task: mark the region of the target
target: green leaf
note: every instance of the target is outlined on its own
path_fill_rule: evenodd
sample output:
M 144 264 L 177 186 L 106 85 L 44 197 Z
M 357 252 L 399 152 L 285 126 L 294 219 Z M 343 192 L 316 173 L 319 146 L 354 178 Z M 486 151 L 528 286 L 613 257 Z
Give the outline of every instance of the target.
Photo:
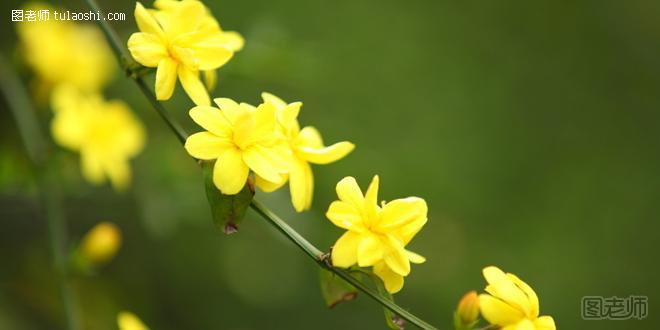
M 350 284 L 333 273 L 322 268 L 320 268 L 320 279 L 321 291 L 326 304 L 330 309 L 341 303 L 353 300 L 357 297 L 357 290 Z
M 231 234 L 237 232 L 239 224 L 244 217 L 247 209 L 252 201 L 254 194 L 254 190 L 253 186 L 249 181 L 241 191 L 234 195 L 223 195 L 213 182 L 213 167 L 214 163 L 210 161 L 204 161 L 202 164 L 207 198 L 209 202 L 211 209 L 213 221 L 217 228 L 221 230 L 226 234 Z
M 398 315 L 386 308 L 383 308 L 385 317 L 386 323 L 389 329 L 398 330 L 404 329 L 405 321 Z M 394 302 L 394 298 L 386 289 L 382 280 L 374 274 L 370 272 L 370 277 L 371 277 L 376 287 L 379 294 L 384 298 Z

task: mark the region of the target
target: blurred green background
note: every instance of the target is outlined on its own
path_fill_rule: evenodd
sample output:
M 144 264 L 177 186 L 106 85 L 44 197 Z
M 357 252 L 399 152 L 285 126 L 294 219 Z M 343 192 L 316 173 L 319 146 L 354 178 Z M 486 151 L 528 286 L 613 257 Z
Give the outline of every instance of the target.
M 453 308 L 464 291 L 484 289 L 481 268 L 493 264 L 526 280 L 540 296 L 542 314 L 553 315 L 559 329 L 659 329 L 660 324 L 655 303 L 660 296 L 658 256 L 660 187 L 660 1 L 606 1 L 234 1 L 206 2 L 226 29 L 242 32 L 247 46 L 219 71 L 220 83 L 213 94 L 257 104 L 261 90 L 271 92 L 289 101 L 304 101 L 300 123 L 319 127 L 327 143 L 347 139 L 357 144 L 355 152 L 336 164 L 315 168 L 316 190 L 313 211 L 302 214 L 293 213 L 287 190 L 258 197 L 318 246 L 328 249 L 342 233 L 322 215 L 335 196 L 334 183 L 352 174 L 364 188 L 375 173 L 381 175 L 381 198 L 388 200 L 411 195 L 424 197 L 429 204 L 429 222 L 409 247 L 427 257 L 426 264 L 415 266 L 396 302 L 442 329 L 450 329 Z M 133 84 L 118 73 L 105 95 L 128 102 L 148 128 L 148 145 L 134 163 L 134 181 L 130 192 L 118 195 L 109 187 L 93 187 L 81 180 L 77 155 L 60 149 L 52 166 L 58 166 L 65 194 L 69 239 L 71 245 L 101 219 L 118 223 L 125 239 L 117 258 L 92 277 L 75 279 L 75 289 L 87 329 L 116 329 L 116 312 L 130 309 L 153 329 L 384 329 L 381 308 L 365 296 L 328 311 L 320 296 L 316 266 L 254 213 L 249 213 L 238 234 L 226 237 L 213 228 L 199 170 Z M 59 329 L 64 325 L 47 238 L 46 223 L 38 211 L 35 180 L 5 99 L 0 101 L 0 329 Z M 582 321 L 579 300 L 586 295 L 617 296 L 648 295 L 650 303 L 648 319 L 640 321 Z M 11 58 L 27 83 L 31 75 L 22 66 L 9 13 L 24 3 L 11 0 L 0 3 L 4 18 L 0 20 L 3 56 Z M 136 30 L 132 1 L 100 1 L 105 10 L 127 13 L 127 21 L 114 24 L 124 41 Z M 179 85 L 173 99 L 164 104 L 191 131 L 199 130 L 186 115 L 191 103 Z M 82 0 L 54 2 L 75 11 L 88 11 Z

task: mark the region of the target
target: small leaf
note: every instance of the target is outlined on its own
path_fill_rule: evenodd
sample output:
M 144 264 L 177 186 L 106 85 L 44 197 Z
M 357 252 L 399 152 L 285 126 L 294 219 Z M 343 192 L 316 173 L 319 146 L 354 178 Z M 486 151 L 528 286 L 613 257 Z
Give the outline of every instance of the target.
M 321 291 L 326 304 L 330 309 L 341 303 L 353 300 L 357 297 L 357 290 L 350 284 L 333 273 L 321 268 L 320 271 L 320 279 Z
M 247 209 L 252 201 L 254 194 L 254 190 L 253 186 L 249 181 L 241 191 L 234 195 L 223 195 L 213 182 L 213 162 L 205 160 L 202 164 L 207 198 L 209 202 L 211 209 L 213 221 L 217 228 L 221 230 L 226 234 L 231 234 L 237 232 L 239 224 L 244 217 Z

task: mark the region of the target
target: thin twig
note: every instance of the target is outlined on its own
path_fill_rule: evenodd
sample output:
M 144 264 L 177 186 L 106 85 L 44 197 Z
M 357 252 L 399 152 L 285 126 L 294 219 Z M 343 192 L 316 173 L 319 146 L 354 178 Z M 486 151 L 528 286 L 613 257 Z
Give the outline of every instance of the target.
M 253 200 L 249 206 L 253 209 L 284 235 L 320 266 L 334 273 L 383 306 L 419 328 L 427 330 L 436 330 L 436 328 L 389 300 L 386 299 L 357 279 L 351 275 L 348 271 L 331 266 L 327 261 L 324 253 L 309 242 L 274 213 L 265 207 L 257 200 Z M 118 40 L 114 31 L 105 21 L 99 19 L 98 23 L 112 44 L 119 61 L 127 72 L 138 84 L 142 93 L 148 98 L 154 107 L 183 144 L 188 135 L 174 119 L 165 112 L 160 103 L 155 97 L 153 93 L 139 76 L 130 73 L 134 65 L 126 63 L 134 63 L 125 58 L 126 51 L 122 45 Z M 94 11 L 101 11 L 94 0 L 85 0 Z

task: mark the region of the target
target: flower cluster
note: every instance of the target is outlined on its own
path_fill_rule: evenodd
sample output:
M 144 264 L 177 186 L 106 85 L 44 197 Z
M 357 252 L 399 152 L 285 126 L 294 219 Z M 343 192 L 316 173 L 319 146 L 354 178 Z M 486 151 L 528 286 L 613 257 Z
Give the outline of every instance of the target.
M 172 95 L 178 78 L 183 88 L 196 105 L 211 106 L 210 97 L 200 77 L 200 71 L 203 72 L 209 89 L 213 87 L 216 81 L 215 70 L 222 66 L 230 60 L 234 53 L 243 47 L 243 39 L 239 34 L 229 31 L 223 31 L 218 23 L 203 4 L 196 0 L 158 0 L 153 4 L 157 9 L 147 10 L 138 2 L 135 9 L 135 18 L 140 32 L 133 33 L 128 41 L 128 47 L 131 54 L 136 61 L 144 66 L 157 68 L 156 74 L 155 91 L 158 100 L 168 100 Z
M 115 61 L 102 33 L 96 26 L 61 20 L 42 20 L 31 22 L 23 22 L 17 25 L 17 29 L 26 63 L 32 68 L 37 77 L 37 96 L 47 96 L 54 114 L 51 124 L 51 132 L 56 143 L 65 148 L 79 153 L 83 177 L 93 184 L 101 184 L 108 179 L 116 190 L 124 190 L 131 182 L 131 172 L 129 160 L 142 150 L 145 138 L 144 128 L 125 103 L 116 100 L 106 101 L 101 91 L 117 71 Z M 42 10 L 54 11 L 55 9 L 43 4 L 31 4 L 25 9 L 36 12 Z
M 238 193 L 246 183 L 251 170 L 255 174 L 257 186 L 264 191 L 273 191 L 290 181 L 292 203 L 298 212 L 307 209 L 311 206 L 313 178 L 309 162 L 324 164 L 338 160 L 350 152 L 354 146 L 348 142 L 341 142 L 329 147 L 324 147 L 319 132 L 312 127 L 299 128 L 297 118 L 302 102 L 287 104 L 272 94 L 263 93 L 264 102 L 256 107 L 246 103 L 239 103 L 227 98 L 214 98 L 217 107 L 205 106 L 197 106 L 191 109 L 189 114 L 193 120 L 205 130 L 191 135 L 185 143 L 185 148 L 192 157 L 204 160 L 215 160 L 213 180 L 218 189 L 223 193 L 229 195 Z

